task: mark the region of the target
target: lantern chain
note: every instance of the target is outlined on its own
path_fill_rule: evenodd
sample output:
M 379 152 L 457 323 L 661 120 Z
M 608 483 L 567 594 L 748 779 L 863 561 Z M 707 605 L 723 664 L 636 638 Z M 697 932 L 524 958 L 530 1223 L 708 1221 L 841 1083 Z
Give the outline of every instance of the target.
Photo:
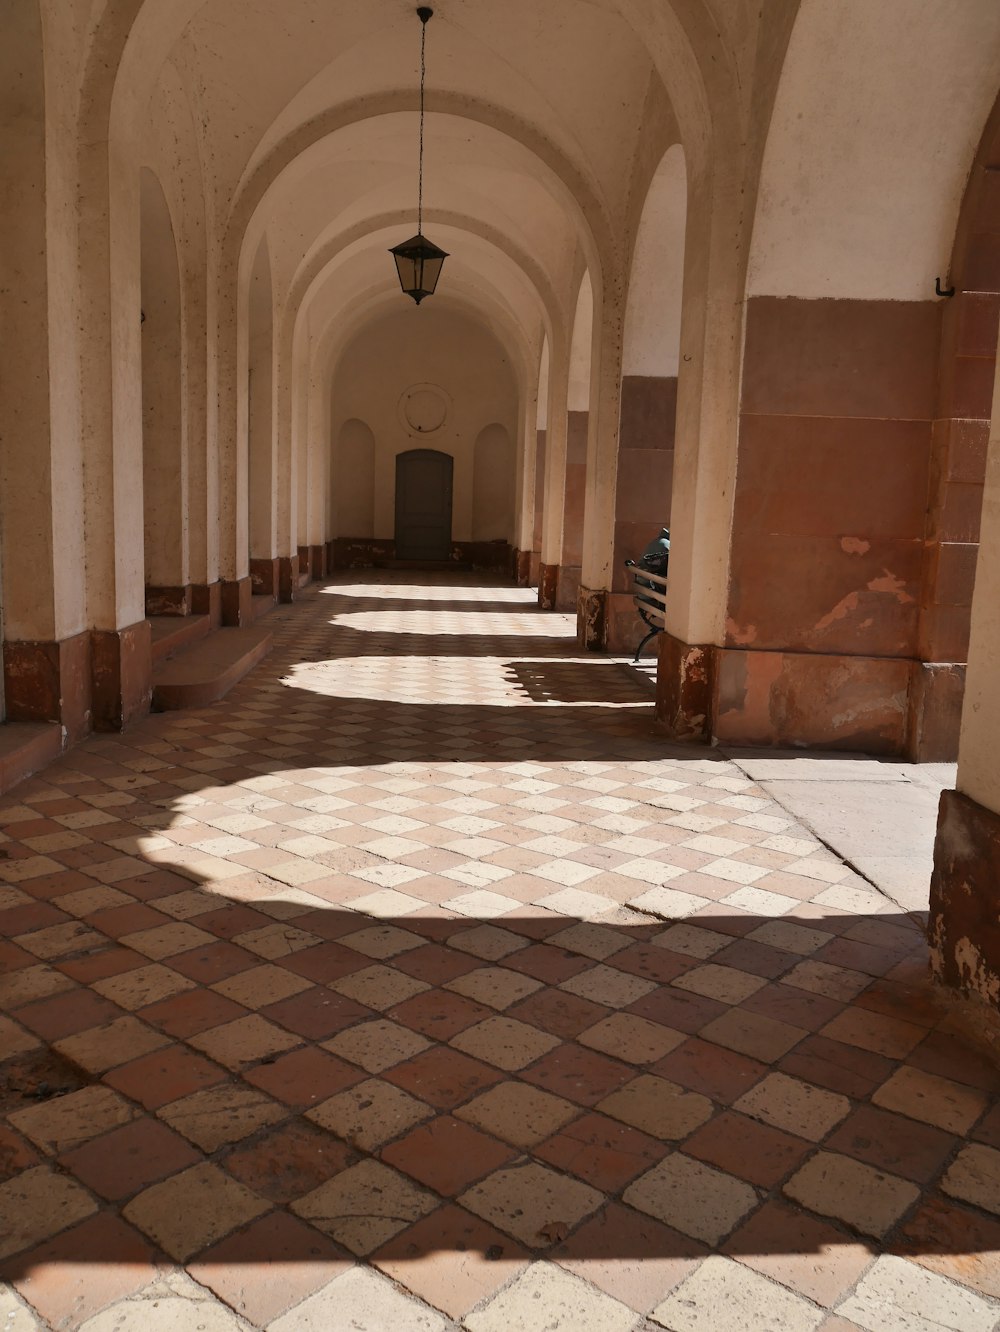
M 419 143 L 418 200 L 418 234 L 422 234 L 422 209 L 423 187 L 425 98 L 425 81 L 426 63 L 425 59 L 426 37 L 426 21 L 421 14 L 422 22 L 421 33 L 420 94 Z

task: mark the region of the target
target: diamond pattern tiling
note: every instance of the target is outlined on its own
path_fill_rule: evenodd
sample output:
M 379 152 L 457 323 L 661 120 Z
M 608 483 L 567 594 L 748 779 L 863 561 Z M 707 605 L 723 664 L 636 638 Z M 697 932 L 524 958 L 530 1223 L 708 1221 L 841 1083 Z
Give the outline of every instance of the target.
M 12 1326 L 106 1329 L 141 1325 L 154 1304 L 171 1326 L 293 1329 L 312 1320 L 435 1329 L 652 1328 L 995 1328 L 1000 1318 L 1000 1074 L 956 1037 L 928 987 L 920 922 L 901 914 L 726 760 L 706 750 L 670 747 L 654 727 L 648 680 L 624 663 L 577 656 L 570 618 L 538 611 L 529 592 L 466 575 L 343 574 L 271 613 L 277 649 L 216 707 L 148 718 L 123 736 L 92 736 L 0 805 L 0 1044 L 0 1311 Z

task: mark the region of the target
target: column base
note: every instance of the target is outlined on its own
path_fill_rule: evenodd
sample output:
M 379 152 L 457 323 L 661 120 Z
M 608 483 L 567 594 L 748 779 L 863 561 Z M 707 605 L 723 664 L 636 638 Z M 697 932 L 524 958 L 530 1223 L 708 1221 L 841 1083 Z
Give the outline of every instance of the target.
M 968 998 L 980 999 L 994 1009 L 1000 1008 L 1000 815 L 956 791 L 947 789 L 941 796 L 930 898 L 929 937 L 932 973 L 939 982 Z
M 278 591 L 279 579 L 279 560 L 275 558 L 251 558 L 249 562 L 249 572 L 252 585 L 252 595 L 257 596 L 268 596 L 275 597 Z
M 209 584 L 193 584 L 191 589 L 192 595 L 191 603 L 192 607 L 192 613 L 196 615 L 207 615 L 213 628 L 218 627 L 222 622 L 222 587 L 220 581 Z
M 707 742 L 711 737 L 714 706 L 716 655 L 718 649 L 711 645 L 689 645 L 663 631 L 656 639 L 658 658 L 656 694 L 656 718 L 674 740 L 687 742 Z
M 607 613 L 607 649 L 609 653 L 634 655 L 637 647 L 649 630 L 640 618 L 636 610 L 632 592 L 612 592 L 608 594 Z M 647 647 L 646 652 L 651 660 L 656 655 L 655 639 Z
M 542 564 L 539 569 L 538 592 L 538 604 L 544 610 L 556 610 L 556 598 L 559 570 L 559 566 Z
M 533 552 L 517 550 L 514 574 L 515 580 L 519 586 L 528 586 L 531 582 L 531 569 Z
M 558 570 L 555 601 L 555 609 L 560 612 L 572 614 L 577 614 L 581 572 L 580 566 L 567 566 L 559 565 Z
M 579 645 L 587 651 L 603 652 L 607 649 L 608 609 L 609 593 L 605 590 L 593 590 L 581 586 L 578 591 L 577 608 L 577 633 Z
M 911 679 L 906 748 L 906 756 L 913 762 L 952 762 L 957 760 L 966 674 L 966 665 L 959 663 L 938 663 L 916 662 Z
M 147 616 L 186 616 L 191 614 L 192 606 L 192 588 L 189 584 L 173 587 L 147 586 L 145 590 L 145 612 Z
M 327 571 L 327 548 L 325 544 L 312 545 L 308 548 L 309 552 L 309 566 L 312 580 L 318 581 L 326 577 Z
M 299 568 L 298 555 L 279 557 L 278 562 L 278 600 L 282 603 L 293 603 L 298 588 Z
M 3 644 L 4 693 L 7 720 L 13 721 L 58 723 L 62 726 L 66 743 L 74 743 L 91 730 L 91 634 L 85 631 L 60 641 L 10 641 Z
M 528 579 L 529 585 L 538 587 L 540 583 L 541 563 L 541 556 L 539 551 L 531 551 L 530 556 Z
M 121 731 L 135 718 L 149 712 L 152 689 L 152 652 L 151 627 L 147 619 L 123 629 L 112 631 L 92 630 L 92 707 L 93 729 L 99 731 Z
M 253 622 L 252 607 L 253 585 L 250 575 L 236 580 L 221 580 L 221 607 L 222 625 L 247 627 Z
M 311 579 L 310 547 L 306 545 L 297 547 L 298 569 L 298 586 L 303 586 Z

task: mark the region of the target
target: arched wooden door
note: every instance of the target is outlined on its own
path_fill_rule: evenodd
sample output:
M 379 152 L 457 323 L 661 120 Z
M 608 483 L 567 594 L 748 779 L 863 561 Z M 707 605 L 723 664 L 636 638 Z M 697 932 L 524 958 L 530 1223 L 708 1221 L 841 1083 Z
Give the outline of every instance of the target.
M 451 546 L 453 458 L 449 455 L 435 450 L 412 450 L 398 455 L 396 465 L 395 537 L 397 559 L 440 561 L 449 558 Z

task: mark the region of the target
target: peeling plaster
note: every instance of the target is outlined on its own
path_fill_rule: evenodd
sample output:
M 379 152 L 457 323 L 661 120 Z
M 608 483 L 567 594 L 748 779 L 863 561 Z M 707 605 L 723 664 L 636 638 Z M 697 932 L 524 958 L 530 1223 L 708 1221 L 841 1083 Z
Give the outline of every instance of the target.
M 854 537 L 846 536 L 841 538 L 840 544 L 841 548 L 845 553 L 862 555 L 867 554 L 871 547 L 871 543 L 869 541 L 859 537 Z

